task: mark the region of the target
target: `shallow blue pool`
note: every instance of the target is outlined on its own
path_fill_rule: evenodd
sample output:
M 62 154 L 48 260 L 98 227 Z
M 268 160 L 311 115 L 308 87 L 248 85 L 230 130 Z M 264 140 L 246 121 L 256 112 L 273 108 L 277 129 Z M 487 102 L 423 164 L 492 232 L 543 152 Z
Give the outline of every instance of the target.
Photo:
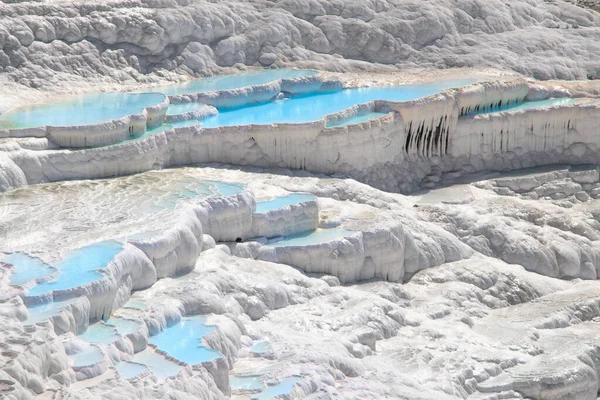
M 58 290 L 63 290 L 81 286 L 100 279 L 104 277 L 104 275 L 96 271 L 105 268 L 124 247 L 123 243 L 111 240 L 98 243 L 83 247 L 68 253 L 66 257 L 54 266 L 60 271 L 60 275 L 56 279 L 33 286 L 29 291 L 29 296 L 36 296 Z
M 317 200 L 316 197 L 310 194 L 299 193 L 297 194 L 290 194 L 285 196 L 277 197 L 267 201 L 261 201 L 256 203 L 256 213 L 265 213 L 271 210 L 279 209 L 289 205 L 293 205 L 298 204 L 304 202 L 314 202 Z
M 281 240 L 269 243 L 267 246 L 272 247 L 297 246 L 306 246 L 329 242 L 334 240 L 339 239 L 357 234 L 357 231 L 353 231 L 335 228 L 333 229 L 318 229 L 312 232 L 293 235 L 291 235 Z
M 114 326 L 121 335 L 127 335 L 132 334 L 138 331 L 141 326 L 141 322 L 137 320 L 128 319 L 116 317 L 110 317 L 105 324 Z
M 527 101 L 519 103 L 514 103 L 507 106 L 502 106 L 502 107 L 472 112 L 466 115 L 474 115 L 481 114 L 494 113 L 508 111 L 513 111 L 531 109 L 541 108 L 546 107 L 568 105 L 577 104 L 583 102 L 583 99 L 562 97 L 564 98 L 554 98 L 542 100 L 531 101 Z
M 65 301 L 52 302 L 44 304 L 31 307 L 28 307 L 28 317 L 24 324 L 29 325 L 43 322 L 54 316 L 59 315 L 62 309 L 69 305 L 73 303 L 76 299 L 70 299 Z
M 219 352 L 213 350 L 201 345 L 202 337 L 214 331 L 216 327 L 206 326 L 204 316 L 196 316 L 188 318 L 183 318 L 179 323 L 174 325 L 151 337 L 149 342 L 179 361 L 186 363 L 190 365 L 194 365 L 213 360 L 222 356 Z
M 164 379 L 175 376 L 182 370 L 181 366 L 167 359 L 163 356 L 154 352 L 150 347 L 145 350 L 135 354 L 133 359 L 136 363 L 140 363 L 148 367 L 152 372 L 155 375 L 160 379 Z
M 244 184 L 225 182 L 217 181 L 206 181 L 213 187 L 217 195 L 224 196 L 231 196 L 236 195 L 242 192 L 245 187 Z
M 0 254 L 0 261 L 13 265 L 13 271 L 10 277 L 10 284 L 19 286 L 31 281 L 34 281 L 49 276 L 55 272 L 55 269 L 54 269 L 40 259 L 21 252 L 12 253 L 4 255 Z
M 103 322 L 99 322 L 89 326 L 87 330 L 82 334 L 78 335 L 79 338 L 86 341 L 90 343 L 97 343 L 108 344 L 113 342 L 119 339 L 120 337 L 116 330 L 116 328 L 105 324 Z
M 388 114 L 384 112 L 368 112 L 370 113 L 361 114 L 345 119 L 329 123 L 325 126 L 328 128 L 331 128 L 361 123 L 377 119 Z
M 0 117 L 0 128 L 28 128 L 50 126 L 73 126 L 94 124 L 121 118 L 129 115 L 141 113 L 145 108 L 157 105 L 164 101 L 166 97 L 158 93 L 136 93 L 112 92 L 108 93 L 98 93 L 79 96 L 50 104 L 26 107 L 21 107 L 11 111 Z
M 411 100 L 435 94 L 449 88 L 464 86 L 476 82 L 475 78 L 462 80 L 442 81 L 428 84 L 387 87 L 378 87 L 347 89 L 335 92 L 319 93 L 292 97 L 265 103 L 230 109 L 220 109 L 218 115 L 208 117 L 202 120 L 204 127 L 211 128 L 223 126 L 282 123 L 303 123 L 316 121 L 322 119 L 325 115 L 335 113 L 356 105 L 375 100 L 385 100 L 398 102 Z
M 317 75 L 319 71 L 281 68 L 279 69 L 269 69 L 245 72 L 231 75 L 222 75 L 200 79 L 193 80 L 182 83 L 152 88 L 151 91 L 163 93 L 170 96 L 172 95 L 189 94 L 212 91 L 229 90 L 272 82 L 280 79 L 310 76 Z
M 69 356 L 73 362 L 73 367 L 77 368 L 96 364 L 104 358 L 104 355 L 100 349 L 94 346 L 91 346 L 85 349 L 84 349 L 78 353 Z
M 257 391 L 262 390 L 264 386 L 259 376 L 246 376 L 230 375 L 230 387 L 232 391 Z
M 271 399 L 282 395 L 290 393 L 295 385 L 300 382 L 300 378 L 292 378 L 294 377 L 284 379 L 279 383 L 275 385 L 267 387 L 264 391 L 252 396 L 251 399 L 262 400 Z
M 268 354 L 273 352 L 273 349 L 271 343 L 267 340 L 262 340 L 254 343 L 251 347 L 250 351 L 255 354 L 259 355 Z
M 129 362 L 125 361 L 122 361 L 115 366 L 115 368 L 123 380 L 124 379 L 128 380 L 135 377 L 147 371 L 148 367 L 144 365 Z
M 174 185 L 170 191 L 172 193 L 155 198 L 155 205 L 160 208 L 165 209 L 173 209 L 180 200 L 187 199 L 199 199 L 211 197 L 231 196 L 240 193 L 246 185 L 242 184 L 205 180 L 202 181 L 196 181 L 192 183 L 188 183 L 182 182 Z

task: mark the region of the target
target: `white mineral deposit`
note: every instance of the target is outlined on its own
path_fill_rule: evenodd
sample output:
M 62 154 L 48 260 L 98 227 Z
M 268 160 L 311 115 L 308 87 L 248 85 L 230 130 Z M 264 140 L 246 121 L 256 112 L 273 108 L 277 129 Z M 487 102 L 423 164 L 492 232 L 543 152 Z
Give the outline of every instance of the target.
M 84 399 L 312 399 L 483 399 L 600 400 L 600 133 L 600 3 L 596 0 L 220 0 L 34 0 L 0 0 L 0 398 L 9 400 Z

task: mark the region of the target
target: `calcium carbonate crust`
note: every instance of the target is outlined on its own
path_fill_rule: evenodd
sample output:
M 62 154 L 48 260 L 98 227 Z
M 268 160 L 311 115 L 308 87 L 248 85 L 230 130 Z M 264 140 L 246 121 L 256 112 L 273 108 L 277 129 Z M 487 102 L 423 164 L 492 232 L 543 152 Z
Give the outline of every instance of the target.
M 85 150 L 54 150 L 50 145 L 45 149 L 32 148 L 31 141 L 24 145 L 7 145 L 0 175 L 1 189 L 6 190 L 22 185 L 25 181 L 30 184 L 69 179 L 83 179 L 118 176 L 171 166 L 213 162 L 262 167 L 281 167 L 348 176 L 384 190 L 409 193 L 423 187 L 430 188 L 469 173 L 481 171 L 504 171 L 556 163 L 573 164 L 592 163 L 598 157 L 595 133 L 598 129 L 600 106 L 595 102 L 477 115 L 470 115 L 473 111 L 492 110 L 496 107 L 526 100 L 530 94 L 533 99 L 545 98 L 555 93 L 557 89 L 532 85 L 523 80 L 509 78 L 473 84 L 464 88 L 450 89 L 439 94 L 407 102 L 373 101 L 309 123 L 234 126 L 213 128 L 192 127 L 172 128 L 148 137 L 111 146 Z M 207 93 L 201 102 L 238 100 L 246 104 L 253 102 L 253 93 L 261 100 L 266 92 L 271 99 L 283 90 L 287 80 L 230 91 Z M 331 128 L 326 127 L 327 122 L 366 111 L 379 111 L 387 114 L 377 119 L 357 124 Z M 296 87 L 312 90 L 324 82 L 319 77 L 290 79 Z M 198 99 L 177 99 L 183 101 Z
M 257 1 L 196 2 L 160 0 L 124 2 L 6 2 L 0 5 L 0 71 L 13 82 L 32 88 L 48 88 L 59 85 L 65 89 L 85 81 L 125 83 L 153 82 L 201 73 L 222 71 L 231 66 L 308 66 L 340 71 L 363 69 L 402 68 L 494 67 L 514 71 L 540 79 L 582 79 L 598 77 L 599 72 L 596 61 L 600 48 L 600 15 L 593 9 L 582 8 L 565 1 L 490 1 L 483 3 L 473 0 L 451 3 L 440 0 L 425 4 L 419 1 L 396 2 L 385 0 L 368 1 L 288 0 L 274 4 Z

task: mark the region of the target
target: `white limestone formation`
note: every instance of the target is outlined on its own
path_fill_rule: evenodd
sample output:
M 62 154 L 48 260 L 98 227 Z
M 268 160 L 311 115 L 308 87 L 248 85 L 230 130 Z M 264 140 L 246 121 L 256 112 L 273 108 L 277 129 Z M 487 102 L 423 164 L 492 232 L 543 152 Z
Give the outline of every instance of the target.
M 124 286 L 103 298 L 97 290 L 69 300 L 57 315 L 31 326 L 26 320 L 29 314 L 16 290 L 10 290 L 7 272 L 0 281 L 3 291 L 1 312 L 3 343 L 2 391 L 6 398 L 25 398 L 40 392 L 79 398 L 111 397 L 110 392 L 142 399 L 155 391 L 180 397 L 218 398 L 244 395 L 234 385 L 236 376 L 251 371 L 273 386 L 292 378 L 299 380 L 288 393 L 288 398 L 303 398 L 320 393 L 326 396 L 481 398 L 594 398 L 597 388 L 597 366 L 584 360 L 596 351 L 594 319 L 598 316 L 595 274 L 600 262 L 594 243 L 599 239 L 600 225 L 589 216 L 596 199 L 579 200 L 573 189 L 592 194 L 599 177 L 597 168 L 558 168 L 493 176 L 470 185 L 441 189 L 409 197 L 378 191 L 356 181 L 321 178 L 298 172 L 204 168 L 177 169 L 176 174 L 198 173 L 203 179 L 246 182 L 250 187 L 233 196 L 196 201 L 192 198 L 173 211 L 169 229 L 131 240 L 109 268 L 109 275 Z M 256 198 L 269 199 L 290 192 L 310 192 L 318 197 L 320 229 L 343 228 L 357 232 L 320 245 L 272 247 L 256 242 L 215 245 L 206 234 L 215 226 L 222 235 L 252 230 Z M 191 368 L 149 343 L 153 336 L 195 314 L 207 315 L 207 323 L 218 327 L 201 341 L 223 356 Z M 83 333 L 107 308 L 113 309 L 111 317 L 139 321 L 139 327 L 107 344 L 92 344 L 72 335 Z M 116 370 L 121 363 L 146 361 L 153 356 L 178 369 L 174 377 L 167 379 L 150 369 L 128 380 Z M 91 347 L 99 348 L 101 358 L 73 367 L 73 357 Z M 217 218 L 200 224 L 197 210 L 210 204 Z M 313 202 L 274 210 L 282 217 L 303 206 L 310 212 Z M 17 190 L 23 198 L 39 189 L 36 185 Z M 558 192 L 573 194 L 563 198 L 544 198 Z M 272 248 L 277 259 L 262 261 Z M 16 209 L 15 218 L 32 210 Z M 270 343 L 264 354 L 257 343 Z M 368 280 L 359 285 L 349 284 L 356 279 Z M 310 277 L 286 263 L 311 273 Z M 152 218 L 143 223 L 154 229 Z M 144 258 L 146 271 L 136 260 Z M 533 201 L 531 193 L 544 193 Z M 73 189 L 86 182 L 72 182 Z M 567 343 L 575 343 L 564 353 Z
M 87 126 L 56 126 L 0 130 L 0 399 L 225 399 L 277 398 L 292 399 L 596 399 L 600 390 L 600 289 L 600 250 L 599 87 L 600 16 L 591 1 L 497 0 L 431 1 L 347 0 L 217 1 L 8 1 L 0 2 L 0 113 L 34 103 L 59 101 L 62 95 L 113 90 L 141 91 L 189 78 L 261 67 L 316 68 L 320 74 L 225 90 L 173 95 L 132 115 Z M 201 120 L 232 108 L 357 87 L 417 83 L 469 77 L 487 78 L 477 83 L 407 102 L 372 100 L 308 123 L 204 127 Z M 68 253 L 110 239 L 123 245 L 92 280 L 82 282 L 58 268 Z M 578 97 L 578 102 L 527 109 L 503 109 L 526 101 Z M 300 193 L 312 198 L 261 210 L 258 203 Z M 17 252 L 44 264 L 43 273 L 4 256 Z M 181 114 L 167 114 L 168 106 L 193 102 L 205 105 Z M 374 119 L 344 126 L 343 120 L 378 112 Z M 62 277 L 73 278 L 71 284 L 51 286 Z M 105 256 L 90 253 L 83 263 Z M 577 82 L 540 80 L 581 79 Z
M 478 83 L 464 88 L 448 90 L 440 94 L 412 101 L 397 103 L 382 101 L 361 105 L 312 123 L 239 126 L 212 128 L 190 127 L 172 128 L 145 138 L 102 148 L 76 151 L 47 149 L 38 151 L 28 146 L 11 147 L 7 155 L 12 161 L 2 172 L 7 189 L 23 183 L 9 176 L 23 175 L 29 184 L 68 179 L 96 178 L 124 175 L 168 166 L 207 162 L 216 162 L 265 167 L 283 167 L 330 174 L 341 173 L 382 189 L 404 192 L 410 192 L 420 187 L 433 187 L 449 174 L 455 178 L 466 173 L 491 170 L 499 171 L 558 163 L 592 163 L 597 156 L 595 135 L 600 107 L 595 101 L 540 108 L 473 115 L 462 115 L 522 101 L 528 94 L 528 83 L 518 80 Z M 389 114 L 377 119 L 353 125 L 326 128 L 326 123 L 367 111 L 381 111 Z M 255 93 L 258 102 L 264 88 L 273 86 L 273 93 L 280 93 L 280 82 L 243 89 L 244 94 Z M 240 91 L 208 92 L 210 96 L 233 96 Z M 302 87 L 305 78 L 297 78 L 294 82 Z M 22 172 L 14 171 L 13 162 Z M 241 101 L 249 102 L 243 95 Z
M 80 2 L 40 3 L 4 2 L 0 10 L 0 67 L 7 80 L 32 88 L 48 88 L 57 85 L 72 92 L 77 85 L 122 83 L 134 86 L 142 82 L 154 82 L 182 75 L 221 71 L 225 68 L 244 64 L 261 66 L 304 65 L 340 71 L 362 69 L 433 67 L 438 68 L 484 66 L 516 71 L 540 79 L 582 79 L 597 77 L 598 29 L 600 22 L 597 12 L 563 1 L 549 3 L 542 0 L 505 2 L 496 0 L 482 4 L 475 0 L 468 0 L 457 5 L 440 0 L 424 5 L 416 1 L 401 2 L 348 0 L 332 3 L 326 0 L 288 0 L 274 4 L 258 2 L 163 2 L 108 3 Z

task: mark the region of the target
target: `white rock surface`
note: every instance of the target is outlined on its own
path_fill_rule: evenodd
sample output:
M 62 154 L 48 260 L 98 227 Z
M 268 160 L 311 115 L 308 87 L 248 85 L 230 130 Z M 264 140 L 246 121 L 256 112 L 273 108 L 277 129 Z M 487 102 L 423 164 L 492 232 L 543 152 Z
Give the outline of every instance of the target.
M 130 290 L 119 292 L 112 317 L 133 318 L 143 322 L 138 330 L 109 345 L 101 344 L 102 360 L 88 367 L 72 368 L 68 356 L 90 345 L 72 335 L 85 330 L 104 301 L 92 296 L 79 298 L 48 322 L 25 326 L 26 311 L 16 289 L 8 287 L 8 273 L 1 274 L 2 365 L 0 372 L 3 394 L 8 398 L 28 398 L 37 393 L 78 398 L 125 396 L 136 398 L 171 395 L 180 398 L 218 398 L 245 395 L 229 388 L 231 374 L 255 373 L 271 385 L 295 375 L 298 380 L 289 398 L 367 397 L 372 398 L 484 398 L 595 399 L 598 387 L 596 320 L 600 318 L 597 272 L 600 263 L 597 242 L 600 238 L 595 199 L 565 207 L 555 200 L 528 199 L 539 186 L 560 188 L 577 180 L 591 192 L 598 169 L 556 167 L 488 177 L 484 180 L 410 196 L 381 192 L 355 181 L 316 177 L 302 172 L 254 170 L 206 167 L 147 173 L 126 179 L 137 191 L 190 177 L 248 183 L 248 188 L 232 198 L 233 203 L 211 202 L 212 208 L 253 208 L 255 197 L 268 198 L 295 191 L 312 193 L 319 197 L 321 229 L 337 227 L 362 231 L 344 247 L 361 249 L 332 269 L 308 269 L 313 263 L 302 266 L 309 272 L 338 273 L 338 277 L 307 274 L 289 266 L 297 257 L 287 251 L 278 264 L 250 259 L 262 250 L 259 243 L 241 255 L 242 246 L 215 245 L 193 210 L 206 203 L 190 200 L 153 222 L 151 217 L 127 229 L 142 231 L 156 229 L 168 215 L 177 222 L 163 233 L 135 242 L 147 256 L 151 266 L 174 253 L 183 264 L 170 264 L 168 271 L 179 275 L 156 280 L 148 273 L 131 272 L 132 300 L 145 306 L 124 305 Z M 137 360 L 135 353 L 154 352 L 147 339 L 189 315 L 204 314 L 218 329 L 202 340 L 224 356 L 201 367 L 183 366 L 177 377 L 165 380 L 149 372 L 126 381 L 111 369 L 121 360 Z M 80 190 L 91 206 L 107 201 L 119 210 L 119 200 L 111 198 L 111 186 L 101 182 L 95 188 L 105 194 L 91 199 L 86 181 L 48 184 L 48 193 L 68 191 L 74 202 Z M 8 234 L 10 249 L 25 247 L 53 259 L 53 246 Z M 125 232 L 123 223 L 93 226 L 87 233 L 69 232 L 75 247 L 106 230 Z M 2 227 L 8 233 L 32 229 L 46 239 L 53 225 L 36 225 L 34 217 L 30 227 L 10 223 Z M 318 264 L 341 252 L 325 245 L 318 249 L 304 248 Z M 2 211 L 14 193 L 27 202 L 27 192 L 42 194 L 41 187 L 32 186 L 2 194 Z M 242 217 L 218 213 L 231 228 L 246 229 Z M 196 243 L 199 256 L 191 269 L 183 266 L 193 259 L 186 243 Z M 57 211 L 39 204 L 36 213 L 41 220 Z M 74 215 L 61 226 L 77 226 L 87 217 Z M 268 352 L 252 350 L 254 344 L 267 341 Z M 515 190 L 513 197 L 495 193 L 499 187 Z M 351 285 L 352 279 L 385 278 Z M 114 276 L 127 273 L 116 261 Z M 14 221 L 28 209 L 16 207 Z M 372 263 L 354 261 L 370 256 Z M 206 226 L 219 226 L 216 219 Z
M 373 68 L 371 63 L 405 68 L 422 67 L 489 66 L 517 71 L 538 78 L 582 79 L 599 76 L 596 59 L 599 52 L 600 18 L 597 12 L 562 1 L 549 3 L 541 0 L 507 2 L 496 0 L 483 3 L 471 0 L 456 4 L 441 0 L 424 5 L 418 1 L 368 1 L 288 0 L 272 4 L 258 1 L 242 2 L 175 2 L 162 0 L 153 2 L 30 2 L 2 3 L 0 10 L 0 66 L 8 79 L 33 88 L 45 87 L 59 82 L 64 87 L 88 79 L 128 83 L 157 80 L 171 71 L 180 74 L 213 71 L 238 64 L 268 66 L 288 64 L 319 66 L 339 70 Z

